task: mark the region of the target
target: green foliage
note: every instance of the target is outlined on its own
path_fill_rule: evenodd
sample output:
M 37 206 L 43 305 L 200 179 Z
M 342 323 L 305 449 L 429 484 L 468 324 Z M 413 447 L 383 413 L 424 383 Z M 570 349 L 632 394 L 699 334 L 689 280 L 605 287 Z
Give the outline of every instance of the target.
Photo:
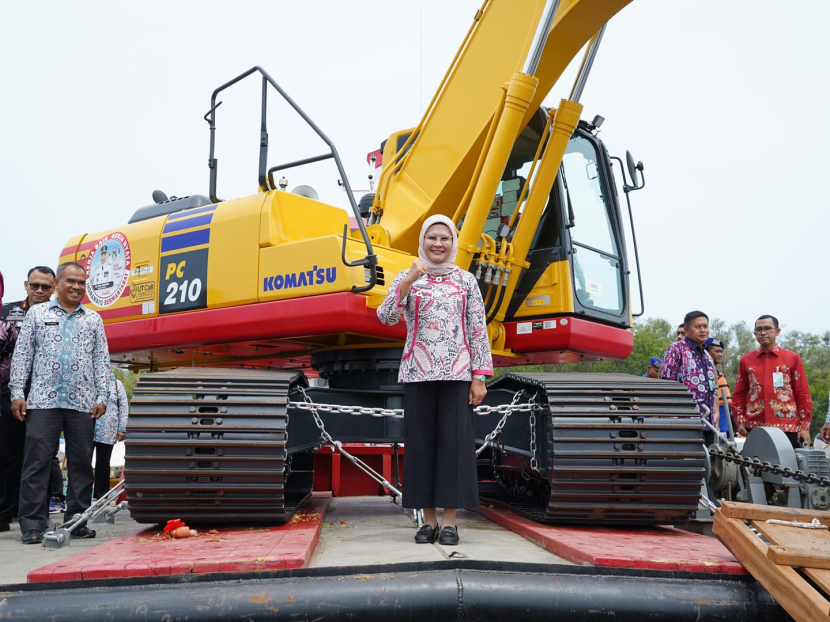
M 620 361 L 603 361 L 556 365 L 542 365 L 511 368 L 516 371 L 606 373 L 645 374 L 650 356 L 662 357 L 667 346 L 674 341 L 676 326 L 663 319 L 650 318 L 645 320 L 636 320 L 632 329 L 634 333 L 634 345 L 632 353 L 627 359 Z M 812 400 L 812 413 L 811 438 L 815 437 L 827 416 L 830 391 L 830 331 L 820 335 L 794 331 L 782 331 L 779 345 L 800 355 L 804 363 Z M 728 325 L 718 318 L 711 318 L 710 323 L 712 336 L 721 339 L 725 346 L 721 370 L 725 375 L 730 386 L 734 388 L 736 375 L 741 357 L 758 347 L 750 326 L 743 322 Z
M 140 374 L 135 373 L 127 369 L 117 368 L 113 372 L 117 379 L 121 381 L 126 391 L 128 399 L 128 402 L 131 402 L 134 389 L 138 381 Z

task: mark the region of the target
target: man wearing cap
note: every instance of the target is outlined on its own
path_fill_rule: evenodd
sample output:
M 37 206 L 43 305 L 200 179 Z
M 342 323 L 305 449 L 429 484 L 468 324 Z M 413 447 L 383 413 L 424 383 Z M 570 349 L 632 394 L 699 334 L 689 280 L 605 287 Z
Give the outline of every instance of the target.
M 643 377 L 656 379 L 660 378 L 660 373 L 662 365 L 662 360 L 657 357 L 651 357 L 648 363 L 647 372 L 643 376 Z
M 715 337 L 711 337 L 705 341 L 704 345 L 714 362 L 717 375 L 717 386 L 718 402 L 717 421 L 715 424 L 721 432 L 728 432 L 729 427 L 727 405 L 731 411 L 732 400 L 727 380 L 719 368 L 723 359 L 724 345 L 723 341 Z
M 803 363 L 799 355 L 777 345 L 777 338 L 781 331 L 777 318 L 770 315 L 763 315 L 755 321 L 754 335 L 760 347 L 742 357 L 737 374 L 735 392 L 733 397 L 734 411 L 739 433 L 745 435 L 756 426 L 777 427 L 786 433 L 793 447 L 798 447 L 799 440 L 809 445 L 812 403 Z

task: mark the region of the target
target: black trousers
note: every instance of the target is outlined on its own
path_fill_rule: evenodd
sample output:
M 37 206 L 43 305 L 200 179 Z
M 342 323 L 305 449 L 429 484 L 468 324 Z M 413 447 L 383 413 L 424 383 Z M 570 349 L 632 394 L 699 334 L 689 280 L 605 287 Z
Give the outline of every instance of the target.
M 0 523 L 11 523 L 12 519 L 18 516 L 18 503 L 23 462 L 26 430 L 25 424 L 19 421 L 11 414 L 10 393 L 4 391 L 0 396 Z
M 407 508 L 474 508 L 479 506 L 472 407 L 468 402 L 470 381 L 431 381 L 405 384 L 404 409 L 405 441 L 403 489 L 402 505 Z
M 65 499 L 64 490 L 64 482 L 58 453 L 60 448 L 60 441 L 58 441 L 50 467 L 50 481 L 49 485 L 50 491 L 50 497 L 55 497 L 62 501 Z
M 43 531 L 48 527 L 49 481 L 51 463 L 62 429 L 65 437 L 69 476 L 69 484 L 65 520 L 70 519 L 74 514 L 83 512 L 90 506 L 93 483 L 93 475 L 91 462 L 94 422 L 90 414 L 68 409 L 29 409 L 26 416 L 26 440 L 19 503 L 20 528 L 22 532 L 34 529 Z
M 98 442 L 94 442 L 95 456 L 96 456 L 94 468 L 94 489 L 93 498 L 97 500 L 104 496 L 109 491 L 110 473 L 110 462 L 113 449 L 113 445 Z

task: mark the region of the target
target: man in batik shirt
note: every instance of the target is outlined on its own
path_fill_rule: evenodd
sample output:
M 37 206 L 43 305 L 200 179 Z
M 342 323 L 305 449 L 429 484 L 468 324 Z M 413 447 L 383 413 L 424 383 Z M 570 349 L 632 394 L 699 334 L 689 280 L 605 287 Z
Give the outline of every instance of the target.
M 49 467 L 59 435 L 64 432 L 69 472 L 69 487 L 65 520 L 83 512 L 90 507 L 93 484 L 93 472 L 91 461 L 95 420 L 105 413 L 108 396 L 109 353 L 101 316 L 80 304 L 85 293 L 87 275 L 83 266 L 73 261 L 60 265 L 57 271 L 57 298 L 50 302 L 36 305 L 27 313 L 19 334 L 12 360 L 9 387 L 11 392 L 12 414 L 20 421 L 26 421 L 26 439 L 19 502 L 19 523 L 24 544 L 41 543 L 48 524 L 48 495 Z M 95 538 L 95 531 L 82 524 L 73 530 L 72 538 Z M 31 378 L 31 386 L 27 397 L 24 388 Z
M 666 350 L 662 360 L 661 378 L 674 380 L 683 384 L 691 391 L 700 415 L 708 415 L 708 420 L 713 423 L 717 421 L 714 412 L 716 372 L 713 360 L 703 345 L 709 337 L 709 317 L 701 311 L 692 311 L 687 314 L 684 321 L 685 337 L 680 341 L 670 344 Z M 707 427 L 704 431 L 704 438 L 707 445 L 714 443 L 715 435 Z
M 777 338 L 780 334 L 779 321 L 771 315 L 762 315 L 755 323 L 754 333 L 760 348 L 743 356 L 740 362 L 733 397 L 733 410 L 740 434 L 745 435 L 753 428 L 761 426 L 778 428 L 786 433 L 793 447 L 797 447 L 799 440 L 809 445 L 812 403 L 804 367 L 800 355 L 777 346 Z

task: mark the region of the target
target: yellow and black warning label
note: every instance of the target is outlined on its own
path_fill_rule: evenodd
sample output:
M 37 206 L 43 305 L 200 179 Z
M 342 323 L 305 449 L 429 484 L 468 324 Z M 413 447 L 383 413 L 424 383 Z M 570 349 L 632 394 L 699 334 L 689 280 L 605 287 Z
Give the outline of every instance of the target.
M 133 283 L 130 287 L 130 302 L 134 303 L 153 300 L 155 299 L 155 284 L 152 280 L 147 282 Z

